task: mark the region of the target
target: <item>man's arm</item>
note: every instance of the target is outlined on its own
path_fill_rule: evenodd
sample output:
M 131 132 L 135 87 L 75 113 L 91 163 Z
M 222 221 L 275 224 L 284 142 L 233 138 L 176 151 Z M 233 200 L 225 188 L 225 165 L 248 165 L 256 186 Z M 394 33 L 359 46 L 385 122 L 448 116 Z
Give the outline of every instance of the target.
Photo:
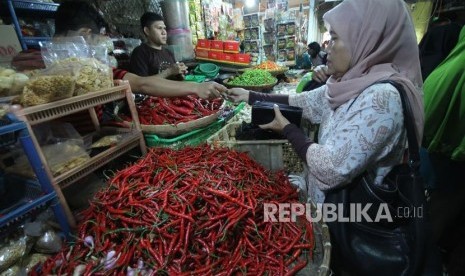
M 187 96 L 185 95 L 195 94 L 202 98 L 214 98 L 219 97 L 221 92 L 225 92 L 227 88 L 215 82 L 198 83 L 174 81 L 161 78 L 155 75 L 156 76 L 141 77 L 131 73 L 126 73 L 123 78 L 124 80 L 128 80 L 133 91 L 134 91 L 153 96 L 166 97 Z

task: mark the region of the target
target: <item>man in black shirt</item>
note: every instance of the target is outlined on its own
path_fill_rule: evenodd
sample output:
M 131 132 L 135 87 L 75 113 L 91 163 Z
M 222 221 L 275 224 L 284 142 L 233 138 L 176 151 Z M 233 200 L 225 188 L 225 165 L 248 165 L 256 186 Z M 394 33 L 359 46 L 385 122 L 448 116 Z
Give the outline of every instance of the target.
M 177 63 L 172 53 L 168 50 L 163 48 L 167 41 L 167 35 L 166 28 L 163 17 L 153 12 L 145 12 L 140 20 L 142 31 L 146 37 L 147 41 L 134 49 L 131 55 L 129 71 L 140 76 L 148 76 L 157 74 L 161 77 L 166 78 L 174 78 L 185 75 L 187 68 L 183 63 Z

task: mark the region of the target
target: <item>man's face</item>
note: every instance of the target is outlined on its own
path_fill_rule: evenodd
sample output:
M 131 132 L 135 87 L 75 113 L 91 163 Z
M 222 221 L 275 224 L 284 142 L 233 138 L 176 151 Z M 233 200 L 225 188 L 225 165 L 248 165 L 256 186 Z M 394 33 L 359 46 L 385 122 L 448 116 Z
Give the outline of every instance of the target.
M 309 47 L 307 51 L 310 56 L 315 57 L 317 53 L 316 52 L 314 49 L 310 48 Z
M 145 27 L 144 30 L 145 34 L 146 34 L 149 41 L 156 45 L 166 45 L 167 41 L 167 35 L 165 23 L 162 21 L 154 21 L 149 27 Z

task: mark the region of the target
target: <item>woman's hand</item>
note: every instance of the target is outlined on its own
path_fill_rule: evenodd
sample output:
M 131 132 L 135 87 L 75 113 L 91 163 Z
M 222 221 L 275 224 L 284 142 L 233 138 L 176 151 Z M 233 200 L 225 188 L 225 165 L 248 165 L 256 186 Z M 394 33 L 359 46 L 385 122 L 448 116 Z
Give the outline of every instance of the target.
M 249 91 L 242 88 L 233 88 L 228 90 L 223 94 L 226 98 L 228 100 L 235 103 L 243 102 L 248 102 L 249 98 Z
M 261 125 L 258 126 L 263 129 L 267 129 L 275 131 L 281 133 L 285 126 L 286 126 L 291 123 L 284 117 L 280 111 L 279 107 L 276 103 L 274 106 L 275 116 L 274 120 L 271 122 L 267 124 Z
M 197 96 L 204 99 L 211 99 L 220 97 L 223 92 L 224 94 L 227 90 L 227 88 L 222 85 L 215 82 L 203 82 L 205 83 L 192 84 L 196 86 L 195 87 L 194 91 Z
M 326 65 L 320 65 L 316 67 L 315 67 L 313 71 L 312 78 L 315 81 L 319 83 L 325 83 L 329 77 L 328 68 Z

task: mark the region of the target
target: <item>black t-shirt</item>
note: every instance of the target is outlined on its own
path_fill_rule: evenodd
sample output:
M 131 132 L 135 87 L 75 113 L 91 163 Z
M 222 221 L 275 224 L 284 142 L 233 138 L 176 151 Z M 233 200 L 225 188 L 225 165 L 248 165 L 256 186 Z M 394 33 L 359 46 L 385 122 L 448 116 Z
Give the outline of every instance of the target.
M 175 59 L 173 55 L 170 51 L 166 49 L 158 50 L 151 47 L 144 43 L 134 49 L 131 55 L 129 71 L 140 76 L 149 76 L 154 75 L 159 73 L 160 65 L 163 63 L 173 64 L 176 63 Z

